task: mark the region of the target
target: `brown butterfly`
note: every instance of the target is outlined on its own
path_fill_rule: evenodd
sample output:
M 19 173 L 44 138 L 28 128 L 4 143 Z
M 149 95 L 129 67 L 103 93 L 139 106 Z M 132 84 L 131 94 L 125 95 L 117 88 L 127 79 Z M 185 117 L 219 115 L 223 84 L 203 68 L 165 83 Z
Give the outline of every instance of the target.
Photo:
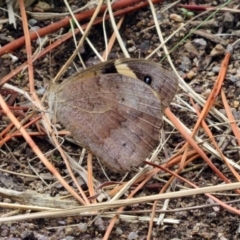
M 159 145 L 160 131 L 163 121 L 163 114 L 165 110 L 169 105 L 177 90 L 178 86 L 178 81 L 176 76 L 170 71 L 163 68 L 157 63 L 147 60 L 130 58 L 109 61 L 101 63 L 76 74 L 65 80 L 61 84 L 52 86 L 49 91 L 49 103 L 52 113 L 56 115 L 58 121 L 68 129 L 80 145 L 88 149 L 98 157 L 107 167 L 116 172 L 121 172 L 128 171 L 133 167 L 139 166 L 152 152 Z

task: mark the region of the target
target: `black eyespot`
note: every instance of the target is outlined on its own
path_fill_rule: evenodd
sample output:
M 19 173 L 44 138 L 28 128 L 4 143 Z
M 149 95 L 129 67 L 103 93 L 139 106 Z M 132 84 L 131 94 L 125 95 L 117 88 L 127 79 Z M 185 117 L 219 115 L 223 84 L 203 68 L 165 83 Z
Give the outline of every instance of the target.
M 122 146 L 125 147 L 126 145 L 126 143 L 123 143 Z
M 144 81 L 147 85 L 151 85 L 152 81 L 152 77 L 148 75 L 144 76 L 143 82 Z
M 126 99 L 122 98 L 121 101 L 124 102 L 125 100 Z

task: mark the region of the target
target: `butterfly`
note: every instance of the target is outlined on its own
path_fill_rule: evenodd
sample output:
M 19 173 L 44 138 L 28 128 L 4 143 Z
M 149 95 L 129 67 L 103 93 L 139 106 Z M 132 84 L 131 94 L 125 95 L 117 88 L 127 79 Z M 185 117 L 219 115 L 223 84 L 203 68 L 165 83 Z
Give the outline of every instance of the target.
M 164 68 L 159 64 L 148 60 L 129 58 L 122 58 L 124 59 L 112 60 L 98 64 L 74 75 L 65 80 L 60 84 L 52 86 L 49 91 L 49 104 L 52 114 L 56 115 L 57 120 L 68 130 L 70 131 L 74 139 L 82 146 L 89 150 L 99 158 L 101 162 L 114 172 L 125 172 L 142 164 L 144 160 L 148 157 L 158 145 L 160 140 L 160 132 L 163 122 L 163 115 L 165 110 L 170 104 L 178 88 L 178 81 L 176 76 L 170 71 Z

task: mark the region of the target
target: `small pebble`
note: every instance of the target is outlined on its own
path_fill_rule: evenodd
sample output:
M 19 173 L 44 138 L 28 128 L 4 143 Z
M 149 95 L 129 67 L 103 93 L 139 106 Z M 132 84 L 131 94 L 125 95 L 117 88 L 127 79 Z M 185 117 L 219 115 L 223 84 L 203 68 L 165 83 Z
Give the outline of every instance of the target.
M 22 232 L 20 236 L 21 236 L 21 239 L 32 239 L 34 236 L 33 232 L 25 230 L 25 231 Z
M 237 233 L 240 233 L 240 225 L 238 225 Z
M 196 86 L 194 89 L 195 92 L 198 93 L 202 93 L 203 91 L 203 90 L 202 86 Z
M 215 218 L 216 216 L 216 212 L 212 212 L 206 215 L 211 218 Z
M 123 231 L 121 228 L 117 227 L 116 230 L 116 234 L 118 235 L 122 235 Z
M 237 87 L 240 87 L 240 81 L 238 81 L 235 83 Z
M 129 240 L 133 240 L 138 239 L 139 236 L 138 235 L 136 232 L 130 232 L 127 239 Z
M 41 87 L 36 90 L 37 95 L 43 95 L 45 92 L 47 90 L 43 87 Z
M 221 44 L 217 44 L 212 50 L 210 54 L 212 56 L 216 56 L 221 55 L 225 53 L 225 49 L 224 48 Z
M 5 203 L 11 203 L 13 201 L 9 198 L 6 198 L 2 201 Z
M 159 10 L 157 13 L 157 17 L 158 21 L 162 21 L 164 18 L 161 12 Z
M 207 44 L 207 42 L 202 38 L 198 38 L 193 40 L 193 44 L 199 49 L 197 50 L 204 50 L 206 48 Z
M 211 89 L 205 89 L 205 90 L 202 94 L 202 96 L 206 98 L 210 95 L 211 91 Z
M 207 76 L 211 77 L 215 75 L 215 73 L 211 71 L 208 71 L 207 74 Z
M 239 106 L 239 101 L 235 101 L 237 100 L 233 101 L 233 106 L 234 108 L 238 108 Z
M 234 83 L 240 80 L 239 76 L 235 75 L 227 74 L 226 79 L 227 79 Z
M 170 19 L 176 22 L 183 22 L 183 20 L 182 16 L 181 16 L 177 14 L 170 14 Z
M 72 235 L 74 233 L 73 228 L 69 227 L 66 227 L 65 230 L 65 234 L 68 236 Z
M 180 70 L 184 71 L 187 72 L 185 71 L 190 71 L 190 70 L 192 67 L 192 63 L 190 59 L 186 56 L 183 56 L 181 60 L 181 65 L 179 66 Z
M 52 8 L 51 7 L 48 3 L 41 1 L 40 1 L 33 7 L 36 8 L 41 9 L 43 11 L 48 11 Z
M 105 228 L 104 221 L 101 219 L 103 218 L 97 217 L 94 222 L 94 225 L 98 227 L 99 231 L 105 231 L 106 227 Z
M 57 222 L 61 225 L 65 225 L 66 223 L 66 221 L 59 221 Z
M 76 239 L 72 236 L 68 236 L 64 239 L 69 240 L 73 240 Z
M 219 73 L 220 69 L 220 67 L 219 66 L 215 66 L 212 68 L 212 72 L 217 73 Z
M 140 45 L 139 48 L 141 52 L 145 53 L 149 50 L 150 46 L 150 41 L 148 40 L 143 41 Z
M 189 80 L 193 79 L 196 75 L 194 71 L 190 70 L 186 75 Z
M 8 229 L 5 229 L 1 230 L 0 236 L 3 237 L 7 237 L 9 234 L 9 230 Z
M 236 120 L 240 120 L 240 111 L 238 111 L 234 108 L 231 108 L 231 111 L 235 119 Z M 226 114 L 226 113 L 225 112 L 225 114 Z
M 44 235 L 39 234 L 35 234 L 35 239 L 40 240 L 49 240 L 49 237 Z
M 218 236 L 217 236 L 219 240 L 228 240 L 228 238 L 224 237 L 224 233 L 220 233 L 222 232 L 218 233 Z
M 82 232 L 86 232 L 87 230 L 87 224 L 85 223 L 79 223 L 78 226 L 79 231 Z
M 74 11 L 78 9 L 78 6 L 76 5 L 71 5 L 70 7 L 72 11 Z
M 133 52 L 137 49 L 135 48 L 137 47 L 133 46 L 129 48 L 128 49 L 129 52 Z
M 30 26 L 35 26 L 33 25 L 37 24 L 38 21 L 37 20 L 32 18 L 31 20 L 30 18 L 28 22 Z

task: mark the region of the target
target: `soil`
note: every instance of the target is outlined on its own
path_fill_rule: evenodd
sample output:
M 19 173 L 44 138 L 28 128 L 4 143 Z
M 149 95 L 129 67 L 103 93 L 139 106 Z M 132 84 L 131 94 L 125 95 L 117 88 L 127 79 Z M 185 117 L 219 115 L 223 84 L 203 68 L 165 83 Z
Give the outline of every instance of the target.
M 186 36 L 191 30 L 208 17 L 210 13 L 205 14 L 185 26 L 167 42 L 167 47 L 171 52 L 171 59 L 178 72 L 191 87 L 197 93 L 206 99 L 214 84 L 228 44 L 234 43 L 239 37 L 240 31 L 240 14 L 227 11 L 217 12 L 214 17 L 198 29 L 199 32 Z M 179 220 L 179 223 L 153 223 L 151 239 L 155 240 L 160 239 L 184 240 L 193 239 L 240 239 L 239 216 L 215 204 L 206 195 L 195 195 L 190 197 L 170 199 L 165 218 Z M 50 174 L 48 170 L 35 155 L 22 137 L 14 137 L 1 147 L 0 158 L 0 188 L 22 192 L 31 191 L 51 197 L 69 196 L 63 186 Z M 65 239 L 69 240 L 78 239 L 102 239 L 110 222 L 110 218 L 96 215 L 90 213 L 82 216 L 43 218 L 8 222 L 0 224 L 0 240 L 9 239 L 42 239 Z M 128 13 L 120 30 L 121 36 L 131 57 L 145 57 L 160 45 L 150 9 L 147 7 L 140 10 Z M 35 88 L 39 94 L 57 73 L 75 49 L 74 40 L 68 40 L 59 47 L 34 63 Z M 149 228 L 149 220 L 138 220 L 144 216 L 151 217 L 152 203 L 131 205 L 124 209 L 124 214 L 135 216 L 135 221 L 118 220 L 114 227 L 109 239 L 146 239 Z M 233 52 L 226 79 L 223 86 L 229 104 L 236 119 L 240 120 L 240 71 L 239 50 L 237 47 Z M 173 6 L 161 12 L 172 1 L 167 1 L 163 4 L 155 4 L 156 11 L 164 39 L 168 37 L 182 25 L 198 14 L 198 11 L 191 14 L 184 12 L 177 6 Z M 200 187 L 217 185 L 223 182 L 202 159 L 198 158 L 187 167 L 188 171 L 183 172 L 181 176 L 193 182 Z M 224 154 L 235 162 L 239 162 L 239 152 L 235 138 L 231 131 L 226 134 L 227 126 L 212 127 L 213 123 L 219 123 L 217 117 L 210 114 L 205 118 L 218 142 L 224 135 L 225 141 Z M 193 112 L 189 112 L 179 100 L 181 98 L 191 105 L 189 95 L 180 88 L 170 107 L 171 111 L 191 130 L 199 117 Z M 46 136 L 38 136 L 33 139 L 39 147 L 48 157 L 62 176 L 66 176 L 66 181 L 74 188 L 76 187 L 69 176 L 65 165 L 57 151 L 53 151 L 53 147 Z M 1 78 L 27 60 L 25 46 L 11 53 L 19 59 L 13 63 L 10 57 L 0 58 L 0 70 Z M 8 23 L 1 24 L 0 37 L 0 42 L 2 46 L 22 36 L 23 32 L 21 22 L 18 18 L 16 28 Z M 165 151 L 161 151 L 158 157 L 159 163 L 166 158 L 166 152 L 172 157 L 174 150 L 182 146 L 185 140 L 180 133 L 174 130 L 166 144 Z M 162 173 L 147 183 L 136 196 L 147 196 L 159 193 L 164 184 L 157 179 L 161 178 L 165 182 L 170 176 Z M 6 203 L 19 203 L 18 199 L 7 196 L 0 191 L 0 202 L 5 204 L 0 209 L 1 217 L 12 216 L 34 212 L 29 210 L 14 209 L 7 207 Z M 94 157 L 93 169 L 94 177 L 100 183 L 120 181 L 123 176 L 106 169 L 107 179 L 98 162 Z M 97 25 L 90 31 L 89 38 L 100 53 L 105 49 L 102 25 Z M 29 92 L 27 70 L 11 79 L 8 83 Z M 225 202 L 233 201 L 230 206 L 240 209 L 239 195 L 233 191 L 215 194 L 219 199 Z M 10 92 L 2 92 L 10 106 L 28 106 L 23 96 Z M 97 58 L 86 42 L 81 51 L 81 55 L 87 66 L 95 64 Z M 80 147 L 66 139 L 63 144 L 64 148 L 77 162 L 82 151 Z M 222 161 L 208 154 L 214 165 L 232 181 L 236 181 L 233 175 Z M 50 5 L 50 12 L 60 13 L 67 11 L 62 1 L 53 1 L 44 1 Z M 61 80 L 73 74 L 77 68 L 81 70 L 81 64 L 78 58 L 74 58 L 74 62 L 62 76 Z M 35 27 L 43 27 L 51 23 L 51 19 L 39 20 L 29 16 L 29 22 L 33 21 Z M 123 56 L 120 48 L 116 42 L 108 58 L 115 59 Z M 161 47 L 150 59 L 158 62 L 166 55 Z M 9 119 L 1 113 L 0 126 L 1 132 L 10 123 Z M 49 35 L 49 39 L 54 39 L 68 32 L 71 28 L 66 28 Z M 195 1 L 196 4 L 218 6 L 224 1 L 204 1 Z M 177 191 L 188 185 L 176 179 L 172 191 Z M 220 97 L 213 106 L 223 113 L 226 114 Z M 83 6 L 85 1 L 68 1 L 73 9 Z M 174 129 L 169 124 L 165 123 L 164 128 L 167 137 Z M 106 20 L 106 30 L 109 38 L 112 33 L 112 28 L 110 23 Z M 156 216 L 157 218 L 164 202 L 158 201 Z M 87 190 L 86 183 L 78 176 L 79 183 L 83 189 Z M 197 135 L 210 142 L 201 129 Z M 22 114 L 27 111 L 15 111 L 15 115 L 22 119 Z M 130 180 L 137 172 L 132 171 L 124 181 Z M 36 1 L 30 5 L 29 10 L 36 10 Z M 38 46 L 37 41 L 32 41 L 33 52 Z M 166 58 L 162 63 L 165 67 L 170 68 Z M 6 12 L 1 11 L 1 18 L 7 18 Z M 232 8 L 237 5 L 233 1 L 227 7 Z M 82 165 L 86 169 L 86 153 Z M 37 177 L 36 173 L 40 174 L 44 181 Z M 179 1 L 183 4 L 188 4 L 188 1 Z M 36 125 L 29 129 L 35 131 Z M 180 42 L 186 35 L 185 41 Z M 81 36 L 77 35 L 77 41 Z

